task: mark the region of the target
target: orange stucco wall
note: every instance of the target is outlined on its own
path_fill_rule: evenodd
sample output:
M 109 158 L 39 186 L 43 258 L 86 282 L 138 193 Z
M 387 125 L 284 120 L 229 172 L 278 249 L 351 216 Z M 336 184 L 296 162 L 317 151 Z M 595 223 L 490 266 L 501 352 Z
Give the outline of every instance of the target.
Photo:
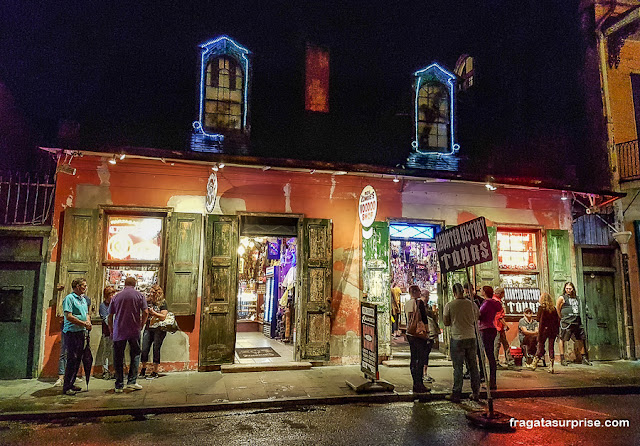
M 257 168 L 228 166 L 217 172 L 219 205 L 214 212 L 232 214 L 236 211 L 303 214 L 307 218 L 331 219 L 333 223 L 333 289 L 331 331 L 331 360 L 340 363 L 357 361 L 359 341 L 359 301 L 362 287 L 361 274 L 361 229 L 357 214 L 357 202 L 362 188 L 369 184 L 375 188 L 378 198 L 377 221 L 396 218 L 436 220 L 455 225 L 484 214 L 489 224 L 534 225 L 548 229 L 569 229 L 571 220 L 564 202 L 559 201 L 559 192 L 502 188 L 494 193 L 488 192 L 483 185 L 442 182 L 426 183 L 419 181 L 395 183 L 391 180 L 352 175 L 264 170 Z M 62 232 L 61 218 L 66 207 L 93 208 L 103 205 L 154 207 L 172 207 L 179 212 L 203 212 L 207 180 L 212 171 L 208 165 L 164 162 L 160 160 L 126 158 L 115 165 L 109 164 L 107 156 L 86 155 L 71 162 L 78 172 L 73 176 L 60 174 L 58 178 L 53 224 L 58 243 L 52 249 L 51 262 L 58 262 Z M 59 349 L 60 324 L 55 315 L 55 298 L 46 312 L 43 374 L 55 374 Z M 188 361 L 163 363 L 168 369 L 195 368 L 198 360 L 199 314 L 200 295 L 196 315 L 178 319 L 179 324 L 189 341 Z

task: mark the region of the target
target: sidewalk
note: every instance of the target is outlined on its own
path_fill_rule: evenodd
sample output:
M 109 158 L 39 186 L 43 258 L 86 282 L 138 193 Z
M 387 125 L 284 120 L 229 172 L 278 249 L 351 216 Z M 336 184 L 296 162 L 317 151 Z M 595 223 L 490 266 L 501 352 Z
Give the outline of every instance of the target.
M 233 373 L 211 372 L 172 372 L 150 381 L 140 380 L 143 390 L 114 394 L 114 380 L 91 379 L 88 391 L 83 391 L 73 396 L 62 396 L 60 387 L 52 387 L 53 381 L 29 380 L 3 381 L 0 387 L 0 420 L 47 420 L 71 417 L 99 417 L 113 415 L 141 416 L 145 414 L 159 413 L 250 409 L 325 404 L 336 404 L 362 402 L 380 403 L 415 400 L 411 392 L 412 384 L 408 368 L 380 366 L 380 377 L 396 386 L 393 392 L 358 395 L 344 382 L 362 380 L 359 366 L 324 366 L 303 370 Z M 554 376 L 541 367 L 535 372 L 527 369 L 498 371 L 498 391 L 493 396 L 510 398 L 540 396 L 581 395 L 599 393 L 640 393 L 640 361 L 621 361 L 595 363 L 592 367 L 575 364 L 565 367 L 558 365 Z M 452 388 L 452 368 L 446 365 L 429 367 L 429 375 L 435 379 L 431 393 L 420 400 L 442 399 Z M 464 392 L 470 391 L 469 381 L 465 380 Z M 84 381 L 80 386 L 86 388 Z

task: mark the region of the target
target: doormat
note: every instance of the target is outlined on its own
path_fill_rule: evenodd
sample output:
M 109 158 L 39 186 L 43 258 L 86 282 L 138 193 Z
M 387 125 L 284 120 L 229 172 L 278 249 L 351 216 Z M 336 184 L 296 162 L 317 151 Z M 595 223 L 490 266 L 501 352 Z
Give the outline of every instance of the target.
M 236 348 L 236 352 L 239 358 L 258 358 L 277 357 L 281 356 L 271 347 L 260 347 L 258 348 Z

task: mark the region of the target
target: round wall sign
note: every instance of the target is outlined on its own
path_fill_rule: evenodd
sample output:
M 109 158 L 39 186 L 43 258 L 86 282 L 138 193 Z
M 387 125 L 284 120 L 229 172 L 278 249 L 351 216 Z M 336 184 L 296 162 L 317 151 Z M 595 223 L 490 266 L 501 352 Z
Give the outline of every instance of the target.
M 212 213 L 215 207 L 216 202 L 218 185 L 217 176 L 214 172 L 208 178 L 206 195 L 205 204 L 206 210 L 208 213 Z
M 360 221 L 363 227 L 366 228 L 370 227 L 373 223 L 377 214 L 377 196 L 373 187 L 367 184 L 360 194 L 358 210 Z

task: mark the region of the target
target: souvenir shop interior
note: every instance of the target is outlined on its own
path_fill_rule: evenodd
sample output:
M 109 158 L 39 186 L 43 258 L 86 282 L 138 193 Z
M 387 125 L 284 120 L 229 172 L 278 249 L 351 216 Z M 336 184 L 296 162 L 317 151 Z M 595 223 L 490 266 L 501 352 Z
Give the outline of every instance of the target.
M 410 285 L 418 285 L 420 289 L 429 291 L 429 305 L 437 305 L 437 291 L 439 275 L 439 268 L 434 237 L 438 226 L 401 223 L 391 223 L 390 227 L 391 273 L 391 285 L 396 284 L 402 291 L 400 298 L 400 312 L 399 329 L 404 333 L 407 322 L 404 307 L 409 298 L 408 289 Z M 406 342 L 403 337 L 393 339 L 392 348 L 402 348 Z
M 296 249 L 296 237 L 276 236 L 241 236 L 238 251 L 238 290 L 236 336 L 236 363 L 292 361 L 293 357 L 293 330 L 295 306 L 295 295 L 297 256 Z

